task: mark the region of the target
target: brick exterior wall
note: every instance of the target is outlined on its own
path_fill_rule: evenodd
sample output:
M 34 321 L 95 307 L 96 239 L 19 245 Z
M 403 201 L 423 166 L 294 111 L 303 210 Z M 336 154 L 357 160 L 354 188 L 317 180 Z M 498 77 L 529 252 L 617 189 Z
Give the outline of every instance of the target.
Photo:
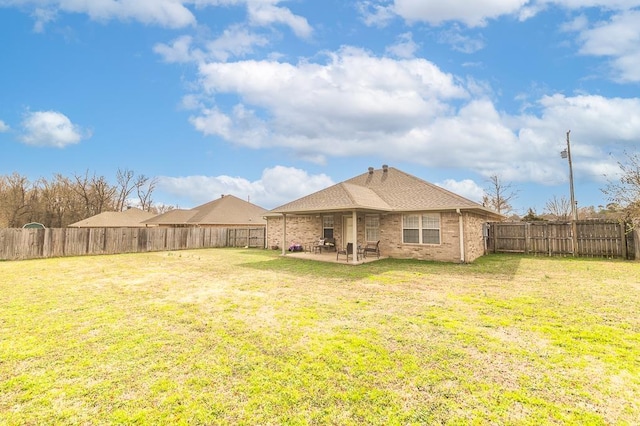
M 456 262 L 461 262 L 459 215 L 455 212 L 441 212 L 441 244 L 437 245 L 403 244 L 402 239 L 402 213 L 384 214 L 379 215 L 379 223 L 380 251 L 383 256 L 395 258 Z M 308 215 L 306 216 L 287 216 L 287 240 L 284 245 L 285 249 L 293 243 L 302 244 L 306 250 L 321 237 L 323 230 L 323 215 Z M 463 226 L 466 262 L 471 262 L 484 254 L 483 225 L 488 218 L 463 211 Z M 282 217 L 268 217 L 267 222 L 267 244 L 269 248 L 277 246 L 282 250 L 283 228 L 283 222 Z M 343 247 L 342 235 L 343 231 L 343 216 L 351 216 L 351 213 L 335 213 L 334 218 L 334 236 L 338 247 Z M 365 237 L 364 214 L 358 214 L 358 243 L 363 245 Z
M 466 257 L 465 262 L 472 262 L 485 254 L 485 244 L 483 232 L 483 225 L 489 221 L 489 217 L 480 216 L 467 213 L 463 213 L 464 223 L 464 236 Z
M 267 245 L 269 248 L 276 247 L 282 249 L 283 245 L 287 249 L 292 243 L 302 244 L 306 251 L 308 245 L 313 241 L 319 240 L 323 231 L 323 227 L 322 216 L 310 215 L 305 216 L 287 216 L 286 233 L 287 241 L 283 241 L 283 221 L 282 217 L 267 217 Z

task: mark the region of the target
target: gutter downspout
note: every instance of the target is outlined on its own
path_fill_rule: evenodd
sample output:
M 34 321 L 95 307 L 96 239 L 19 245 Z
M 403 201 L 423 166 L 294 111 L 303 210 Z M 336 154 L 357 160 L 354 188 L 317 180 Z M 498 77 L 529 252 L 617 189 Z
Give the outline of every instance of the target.
M 283 214 L 283 225 L 282 244 L 282 256 L 285 256 L 286 254 L 286 214 Z
M 269 235 L 269 222 L 267 218 L 265 217 L 262 218 L 266 221 L 265 228 L 265 230 L 264 247 L 262 248 L 267 249 L 269 248 L 269 243 L 268 239 Z
M 463 216 L 461 211 L 458 207 L 456 210 L 459 216 L 459 232 L 460 236 L 459 240 L 460 244 L 460 259 L 461 263 L 465 263 L 464 239 L 464 235 Z

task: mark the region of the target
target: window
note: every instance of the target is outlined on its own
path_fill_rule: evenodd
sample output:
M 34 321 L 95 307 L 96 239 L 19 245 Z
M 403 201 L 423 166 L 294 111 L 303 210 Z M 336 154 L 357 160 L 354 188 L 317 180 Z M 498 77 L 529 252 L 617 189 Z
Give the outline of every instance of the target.
M 420 214 L 403 215 L 403 243 L 418 244 L 440 244 L 440 214 L 436 213 L 426 213 Z
M 379 236 L 379 215 L 365 215 L 365 238 L 367 242 L 376 242 L 380 239 Z
M 422 214 L 422 244 L 440 244 L 440 215 L 431 213 L 429 214 Z
M 403 218 L 403 243 L 420 243 L 419 238 L 420 234 L 419 230 L 420 228 L 419 223 L 420 215 L 405 215 Z
M 323 229 L 322 238 L 334 238 L 334 217 L 332 216 L 323 216 Z

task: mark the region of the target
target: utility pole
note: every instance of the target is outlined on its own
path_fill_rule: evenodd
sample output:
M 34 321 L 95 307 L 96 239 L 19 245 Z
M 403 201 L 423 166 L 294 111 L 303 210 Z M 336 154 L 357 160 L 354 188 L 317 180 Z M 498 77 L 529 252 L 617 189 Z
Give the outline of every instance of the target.
M 567 149 L 563 150 L 560 157 L 568 159 L 569 169 L 570 191 L 571 212 L 574 221 L 578 220 L 577 202 L 574 195 L 574 188 L 572 166 L 572 161 L 570 147 L 570 129 L 566 134 Z

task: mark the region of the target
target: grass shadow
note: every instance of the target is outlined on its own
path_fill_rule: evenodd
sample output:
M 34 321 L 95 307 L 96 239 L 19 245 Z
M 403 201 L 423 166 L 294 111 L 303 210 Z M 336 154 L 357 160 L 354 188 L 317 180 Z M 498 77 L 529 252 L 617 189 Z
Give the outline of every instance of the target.
M 409 273 L 453 275 L 491 275 L 502 280 L 508 280 L 512 279 L 519 267 L 522 256 L 503 254 L 491 254 L 482 257 L 471 263 L 465 264 L 409 259 L 397 259 L 389 258 L 369 263 L 357 265 L 352 265 L 323 262 L 311 260 L 290 258 L 270 255 L 263 261 L 242 263 L 237 266 L 263 271 L 286 273 L 321 278 L 332 277 L 356 280 L 387 273 L 394 271 L 401 271 Z

